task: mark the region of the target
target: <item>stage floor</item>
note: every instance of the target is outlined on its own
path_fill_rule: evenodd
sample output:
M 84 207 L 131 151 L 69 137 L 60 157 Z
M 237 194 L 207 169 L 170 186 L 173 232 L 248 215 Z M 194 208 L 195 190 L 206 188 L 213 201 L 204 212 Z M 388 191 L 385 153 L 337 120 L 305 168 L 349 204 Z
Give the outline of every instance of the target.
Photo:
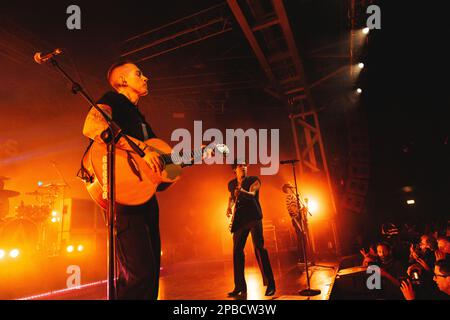
M 162 270 L 162 275 L 160 279 L 160 285 L 159 300 L 233 300 L 227 297 L 227 292 L 233 290 L 233 273 L 231 260 L 224 261 L 199 261 L 178 263 Z M 315 266 L 310 267 L 311 288 L 321 290 L 321 294 L 313 297 L 303 297 L 298 295 L 298 291 L 307 288 L 307 281 L 304 266 L 293 262 L 282 262 L 277 259 L 272 259 L 272 267 L 274 272 L 277 290 L 275 295 L 271 297 L 264 296 L 265 288 L 262 283 L 262 277 L 255 261 L 251 260 L 246 263 L 245 273 L 247 284 L 247 300 L 269 300 L 273 299 L 288 300 L 328 300 L 330 291 L 338 266 L 338 261 L 319 262 L 320 264 L 329 267 Z M 33 296 L 27 299 L 64 300 L 106 300 L 106 280 L 85 284 L 81 288 L 51 292 Z

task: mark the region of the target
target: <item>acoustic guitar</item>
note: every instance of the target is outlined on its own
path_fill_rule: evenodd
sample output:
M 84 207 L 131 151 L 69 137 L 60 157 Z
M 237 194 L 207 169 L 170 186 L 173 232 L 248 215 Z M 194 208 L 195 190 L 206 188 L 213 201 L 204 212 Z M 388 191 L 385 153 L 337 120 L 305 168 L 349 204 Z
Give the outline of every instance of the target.
M 213 143 L 196 151 L 192 151 L 189 155 L 177 155 L 172 157 L 172 148 L 164 141 L 156 138 L 152 138 L 144 142 L 151 150 L 159 153 L 163 165 L 163 169 L 160 174 L 154 172 L 143 158 L 134 152 L 117 148 L 115 160 L 115 188 L 116 202 L 123 205 L 139 205 L 148 201 L 156 192 L 165 190 L 175 183 L 180 177 L 182 169 L 186 165 L 181 161 L 184 159 L 192 163 L 210 150 L 212 155 L 217 151 L 223 154 L 228 154 L 229 150 L 226 145 Z M 82 163 L 83 177 L 87 190 L 90 195 L 97 204 L 105 210 L 107 207 L 107 177 L 106 173 L 107 163 L 107 152 L 106 145 L 98 142 L 93 142 L 91 146 L 83 157 Z

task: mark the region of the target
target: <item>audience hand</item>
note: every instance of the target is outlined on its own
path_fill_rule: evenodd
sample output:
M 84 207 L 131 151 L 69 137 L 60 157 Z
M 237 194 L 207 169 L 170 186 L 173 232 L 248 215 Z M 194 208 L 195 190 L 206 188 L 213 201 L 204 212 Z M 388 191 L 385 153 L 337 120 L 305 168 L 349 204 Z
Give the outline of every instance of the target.
M 436 250 L 435 253 L 436 261 L 443 260 L 445 259 L 446 255 L 445 253 L 439 250 Z
M 362 266 L 367 266 L 370 262 L 374 262 L 375 261 L 374 256 L 371 255 L 370 252 L 367 252 L 363 249 L 361 249 L 360 252 L 363 255 L 364 259 L 362 264 L 364 265 Z
M 408 280 L 402 282 L 400 286 L 400 290 L 401 290 L 405 299 L 409 301 L 411 300 L 415 300 L 415 293 L 411 282 L 408 278 Z
M 411 244 L 410 249 L 410 254 L 414 260 L 417 260 L 419 258 L 417 253 L 416 252 L 414 248 L 414 246 L 415 245 Z
M 416 260 L 423 268 L 424 269 L 427 271 L 430 271 L 431 269 L 425 261 L 421 258 L 416 258 Z
M 361 249 L 360 252 L 363 256 L 365 258 L 369 257 L 369 253 L 364 250 L 366 249 Z

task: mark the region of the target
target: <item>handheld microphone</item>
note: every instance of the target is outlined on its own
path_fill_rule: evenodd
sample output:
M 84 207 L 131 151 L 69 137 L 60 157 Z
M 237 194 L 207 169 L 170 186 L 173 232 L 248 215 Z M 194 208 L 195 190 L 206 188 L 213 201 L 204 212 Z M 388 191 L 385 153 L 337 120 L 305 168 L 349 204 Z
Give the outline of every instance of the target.
M 297 159 L 293 159 L 289 160 L 284 160 L 280 161 L 280 164 L 287 164 L 299 162 L 299 160 Z
M 34 57 L 34 61 L 39 64 L 42 64 L 46 62 L 52 58 L 62 53 L 63 52 L 62 49 L 58 48 L 57 48 L 53 50 L 54 51 L 44 53 L 40 52 L 35 53 Z

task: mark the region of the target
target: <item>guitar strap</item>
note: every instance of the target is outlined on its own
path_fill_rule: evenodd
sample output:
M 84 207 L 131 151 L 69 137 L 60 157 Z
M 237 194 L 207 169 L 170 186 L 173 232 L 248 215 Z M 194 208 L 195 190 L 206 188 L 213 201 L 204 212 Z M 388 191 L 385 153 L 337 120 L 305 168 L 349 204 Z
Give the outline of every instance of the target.
M 86 149 L 81 159 L 81 165 L 79 170 L 77 173 L 77 177 L 87 183 L 87 182 L 92 183 L 94 178 L 90 175 L 88 171 L 85 167 L 83 163 L 83 161 L 92 145 L 94 141 L 95 140 L 89 139 L 90 140 L 89 144 Z
M 141 123 L 143 134 L 144 138 L 144 142 L 145 141 L 149 139 L 149 136 L 146 124 L 145 123 Z
M 127 150 L 126 152 L 127 154 L 127 160 L 128 164 L 132 171 L 138 178 L 141 181 L 143 181 L 142 176 L 140 172 L 139 167 L 135 160 L 131 155 L 131 152 Z

